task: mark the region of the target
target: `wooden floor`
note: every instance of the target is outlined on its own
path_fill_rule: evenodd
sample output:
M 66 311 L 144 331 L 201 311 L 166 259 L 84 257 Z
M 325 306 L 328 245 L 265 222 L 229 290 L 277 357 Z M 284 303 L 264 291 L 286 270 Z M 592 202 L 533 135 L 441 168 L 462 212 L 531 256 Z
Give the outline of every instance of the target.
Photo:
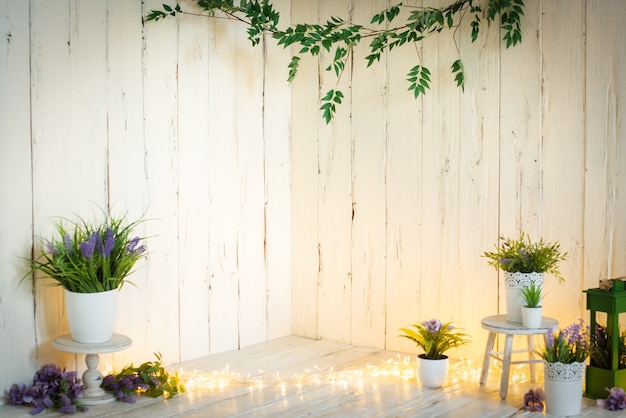
M 81 418 L 100 417 L 152 417 L 417 417 L 487 417 L 534 416 L 549 415 L 520 411 L 524 394 L 530 388 L 542 387 L 542 382 L 531 383 L 523 376 L 528 372 L 522 366 L 515 371 L 506 402 L 499 399 L 499 373 L 492 373 L 485 388 L 478 385 L 479 365 L 461 361 L 452 363 L 447 383 L 440 389 L 425 389 L 416 381 L 414 355 L 295 337 L 287 337 L 274 341 L 256 345 L 238 351 L 219 354 L 185 363 L 170 370 L 179 370 L 184 380 L 188 383 L 188 392 L 167 400 L 140 397 L 135 404 L 117 402 L 100 406 L 92 406 L 88 412 L 74 415 Z M 605 411 L 595 406 L 595 401 L 584 398 L 581 417 L 626 417 L 626 413 Z M 28 407 L 0 406 L 0 418 L 30 417 Z M 54 417 L 63 415 L 46 412 L 38 417 Z

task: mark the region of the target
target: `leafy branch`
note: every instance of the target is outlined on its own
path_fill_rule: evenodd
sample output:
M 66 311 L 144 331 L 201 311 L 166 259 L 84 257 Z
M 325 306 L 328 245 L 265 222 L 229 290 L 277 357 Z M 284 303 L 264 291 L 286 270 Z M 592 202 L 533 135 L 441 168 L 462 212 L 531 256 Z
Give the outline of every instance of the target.
M 488 26 L 498 18 L 507 48 L 517 45 L 522 40 L 521 19 L 524 14 L 524 0 L 457 0 L 442 8 L 406 6 L 399 3 L 374 15 L 370 22 L 373 28 L 368 28 L 334 16 L 322 24 L 299 23 L 282 30 L 278 28 L 280 15 L 269 0 L 239 0 L 237 6 L 234 0 L 194 0 L 198 7 L 206 12 L 205 16 L 214 18 L 219 17 L 238 21 L 246 25 L 248 37 L 253 46 L 259 44 L 263 35 L 267 33 L 285 48 L 295 46 L 299 48 L 288 64 L 288 83 L 296 77 L 301 59 L 304 55 L 318 56 L 324 50 L 334 59 L 324 70 L 334 73 L 339 81 L 353 49 L 364 39 L 369 39 L 369 53 L 365 58 L 368 67 L 380 60 L 382 54 L 408 44 L 417 44 L 428 36 L 448 30 L 454 35 L 465 18 L 471 15 L 470 34 L 472 42 L 477 41 L 482 21 L 485 16 Z M 430 71 L 421 64 L 412 67 L 408 72 L 409 89 L 416 99 L 430 88 Z M 333 88 L 321 98 L 323 117 L 329 124 L 344 96 L 342 92 Z M 178 2 L 174 7 L 162 4 L 162 10 L 151 10 L 145 18 L 156 21 L 179 14 L 199 14 L 182 10 Z M 451 66 L 457 86 L 464 90 L 465 74 L 463 63 L 460 57 Z M 402 7 L 410 11 L 406 19 L 395 27 L 393 22 L 400 16 Z M 487 3 L 485 10 L 479 3 Z

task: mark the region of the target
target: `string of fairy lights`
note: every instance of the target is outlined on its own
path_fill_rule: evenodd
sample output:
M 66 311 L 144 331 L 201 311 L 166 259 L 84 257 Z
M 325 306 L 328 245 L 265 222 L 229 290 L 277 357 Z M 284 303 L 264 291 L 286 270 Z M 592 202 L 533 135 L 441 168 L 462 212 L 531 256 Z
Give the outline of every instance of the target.
M 291 387 L 302 388 L 306 386 L 314 386 L 327 385 L 344 387 L 362 387 L 367 383 L 375 383 L 384 379 L 386 383 L 390 381 L 406 382 L 417 379 L 416 364 L 414 358 L 398 356 L 387 360 L 378 366 L 368 365 L 363 367 L 336 371 L 334 367 L 320 368 L 314 366 L 288 376 L 281 376 L 280 373 L 261 370 L 257 373 L 245 375 L 231 370 L 227 365 L 223 370 L 209 372 L 196 370 L 190 372 L 182 369 L 177 371 L 181 382 L 185 385 L 187 391 L 216 390 L 222 391 L 233 387 L 246 387 L 252 392 L 271 387 L 279 387 L 284 392 Z M 478 383 L 480 379 L 481 365 L 471 360 L 461 359 L 450 364 L 448 375 L 448 384 L 455 384 L 465 382 Z M 530 381 L 528 368 L 521 365 L 511 366 L 510 377 L 511 383 L 522 383 Z M 501 368 L 497 362 L 490 370 L 490 375 L 495 376 L 501 374 Z

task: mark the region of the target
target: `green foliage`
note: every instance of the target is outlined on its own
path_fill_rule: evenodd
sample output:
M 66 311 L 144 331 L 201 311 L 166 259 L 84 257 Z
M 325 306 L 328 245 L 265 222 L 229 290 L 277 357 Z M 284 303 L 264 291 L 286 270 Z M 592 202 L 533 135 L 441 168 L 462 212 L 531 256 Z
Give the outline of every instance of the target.
M 543 292 L 543 286 L 535 283 L 534 281 L 531 281 L 530 285 L 521 288 L 520 291 L 525 302 L 525 306 L 532 308 L 535 308 L 540 306 L 541 301 L 544 297 Z
M 457 86 L 461 88 L 463 92 L 464 90 L 464 85 L 465 81 L 464 74 L 464 70 L 463 65 L 461 60 L 459 59 L 454 62 L 452 66 L 452 74 L 456 73 L 455 80 L 457 82 Z
M 299 23 L 285 29 L 278 29 L 280 15 L 269 0 L 240 0 L 237 5 L 233 0 L 194 0 L 198 7 L 207 12 L 209 17 L 215 17 L 218 13 L 224 17 L 241 22 L 248 26 L 247 35 L 253 46 L 259 44 L 264 33 L 269 33 L 282 47 L 298 46 L 297 52 L 292 58 L 288 66 L 288 82 L 292 81 L 297 75 L 300 59 L 304 55 L 318 56 L 322 51 L 329 52 L 333 62 L 325 68 L 339 79 L 347 64 L 353 48 L 366 38 L 370 39 L 369 53 L 365 58 L 368 67 L 379 61 L 383 53 L 405 45 L 414 45 L 428 36 L 450 30 L 453 36 L 467 16 L 471 19 L 470 32 L 472 43 L 478 39 L 483 11 L 477 0 L 456 0 L 441 8 L 407 6 L 399 3 L 377 13 L 371 18 L 370 23 L 375 28 L 368 28 L 333 16 L 324 24 Z M 524 5 L 523 0 L 482 0 L 487 3 L 485 14 L 489 25 L 500 15 L 500 27 L 504 32 L 503 38 L 508 48 L 522 41 L 521 23 Z M 408 73 L 409 87 L 417 98 L 429 89 L 430 73 L 422 64 L 412 68 Z M 147 21 L 174 17 L 179 13 L 197 14 L 183 11 L 178 3 L 173 7 L 163 3 L 162 10 L 151 10 L 146 17 Z M 340 92 L 334 90 L 330 99 L 322 99 L 323 117 L 328 124 L 332 119 Z M 462 62 L 459 58 L 451 66 L 458 87 L 464 90 L 465 74 Z M 395 24 L 404 7 L 409 11 L 405 21 Z
M 608 331 L 606 327 L 596 322 L 595 333 L 591 335 L 591 342 L 590 365 L 605 369 L 612 369 L 612 348 L 614 336 L 608 333 Z M 618 329 L 618 369 L 622 369 L 626 368 L 626 332 L 622 331 L 621 334 Z
M 430 82 L 430 71 L 425 67 L 419 65 L 415 66 L 409 71 L 407 80 L 411 83 L 408 90 L 412 90 L 416 99 L 420 94 L 425 94 L 426 89 L 430 88 L 429 84 Z
M 145 256 L 146 248 L 143 243 L 144 239 L 134 235 L 133 231 L 142 220 L 126 223 L 124 217 L 116 217 L 107 211 L 103 211 L 103 220 L 97 223 L 87 221 L 79 217 L 76 221 L 62 220 L 55 225 L 58 234 L 49 241 L 41 240 L 42 251 L 39 257 L 28 260 L 32 269 L 21 280 L 31 277 L 38 271 L 57 282 L 54 285 L 59 285 L 70 291 L 80 293 L 96 293 L 121 288 L 137 261 Z M 72 230 L 66 228 L 66 223 L 72 226 Z
M 344 96 L 342 92 L 337 90 L 330 90 L 322 99 L 323 105 L 322 103 L 321 109 L 323 112 L 323 117 L 328 124 L 332 119 L 336 111 L 336 104 L 341 104 Z
M 157 360 L 146 362 L 136 367 L 132 364 L 125 367 L 118 373 L 114 373 L 106 376 L 103 380 L 103 388 L 116 394 L 119 400 L 125 400 L 125 397 L 134 393 L 138 393 L 153 398 L 161 397 L 168 398 L 176 395 L 185 391 L 185 387 L 180 382 L 178 374 L 170 375 L 162 365 L 162 357 L 160 353 L 154 353 Z
M 545 341 L 546 341 L 544 350 L 540 352 L 541 357 L 549 363 L 554 363 L 559 362 L 565 364 L 569 364 L 575 362 L 584 362 L 590 354 L 591 348 L 591 344 L 589 328 L 581 319 L 578 323 L 573 324 L 555 334 L 551 328 L 547 333 Z
M 494 267 L 509 272 L 520 272 L 524 273 L 539 272 L 545 272 L 554 274 L 560 282 L 564 282 L 565 280 L 560 273 L 558 267 L 559 263 L 567 259 L 567 252 L 562 252 L 558 242 L 547 242 L 541 239 L 537 242 L 531 242 L 530 237 L 522 231 L 518 239 L 499 237 L 503 241 L 499 247 L 496 244 L 496 250 L 492 252 L 486 252 L 482 255 L 490 260 L 489 264 Z
M 450 349 L 466 344 L 468 342 L 467 335 L 459 331 L 459 329 L 454 327 L 451 322 L 444 323 L 435 319 L 411 325 L 415 330 L 408 328 L 399 328 L 404 334 L 399 335 L 414 342 L 420 348 L 424 350 L 426 358 L 435 360 L 443 358 L 445 352 Z

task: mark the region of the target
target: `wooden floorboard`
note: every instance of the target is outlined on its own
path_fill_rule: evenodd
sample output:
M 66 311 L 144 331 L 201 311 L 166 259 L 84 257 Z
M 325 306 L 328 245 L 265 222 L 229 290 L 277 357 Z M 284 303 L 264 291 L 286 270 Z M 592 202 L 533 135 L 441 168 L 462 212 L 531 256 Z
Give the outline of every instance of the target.
M 287 337 L 232 352 L 221 353 L 170 367 L 170 371 L 179 371 L 184 381 L 189 381 L 188 391 L 171 399 L 153 399 L 139 397 L 135 404 L 117 402 L 101 406 L 92 406 L 88 412 L 76 414 L 81 418 L 104 417 L 145 418 L 196 417 L 389 417 L 486 417 L 539 416 L 543 415 L 520 410 L 524 394 L 528 389 L 542 386 L 542 382 L 531 383 L 525 380 L 511 383 L 507 400 L 499 399 L 499 381 L 497 373 L 492 373 L 486 387 L 479 387 L 476 367 L 458 362 L 452 365 L 449 378 L 442 389 L 423 389 L 415 377 L 406 378 L 401 375 L 414 372 L 414 354 L 392 352 L 325 341 L 318 341 L 297 337 Z M 605 411 L 595 406 L 595 401 L 584 398 L 581 417 L 626 417 L 626 413 Z M 0 406 L 0 418 L 30 418 L 28 407 Z M 45 418 L 63 416 L 57 413 L 46 412 L 37 416 Z

